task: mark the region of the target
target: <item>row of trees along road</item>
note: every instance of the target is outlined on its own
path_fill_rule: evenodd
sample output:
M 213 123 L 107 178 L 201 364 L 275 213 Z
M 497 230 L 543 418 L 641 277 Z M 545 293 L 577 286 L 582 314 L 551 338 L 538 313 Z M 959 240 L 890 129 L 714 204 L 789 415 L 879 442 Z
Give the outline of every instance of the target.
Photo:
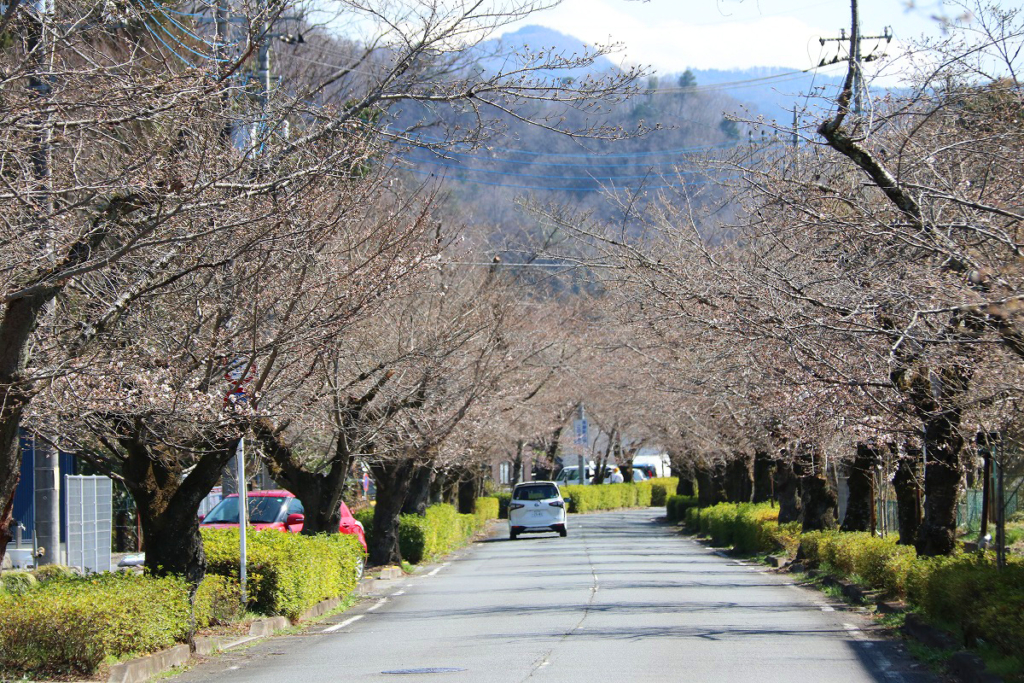
M 466 257 L 452 248 L 458 230 L 433 218 L 433 190 L 400 183 L 393 172 L 403 149 L 473 144 L 490 135 L 490 114 L 515 112 L 520 101 L 544 99 L 571 110 L 616 98 L 637 73 L 561 82 L 549 74 L 586 65 L 607 49 L 569 56 L 525 51 L 508 57 L 506 71 L 485 74 L 472 67 L 471 44 L 547 5 L 540 1 L 379 3 L 335 1 L 304 20 L 289 3 L 215 5 L 132 2 L 101 5 L 62 1 L 28 4 L 13 0 L 0 20 L 0 227 L 3 310 L 0 325 L 0 551 L 4 553 L 20 464 L 19 430 L 27 429 L 78 455 L 125 485 L 138 507 L 151 567 L 200 580 L 205 564 L 195 516 L 242 436 L 254 435 L 276 465 L 276 473 L 307 503 L 309 532 L 334 530 L 341 469 L 354 454 L 370 457 L 387 501 L 395 468 L 426 465 L 474 451 L 471 445 L 452 438 L 455 425 L 471 420 L 481 398 L 508 392 L 509 369 L 536 352 L 511 329 L 510 301 L 498 274 L 478 268 L 455 272 L 437 264 Z M 280 79 L 266 75 L 266 49 L 286 20 L 303 33 L 309 52 L 272 49 Z M 240 362 L 249 381 L 242 401 L 226 401 L 225 367 Z M 435 116 L 438 126 L 422 117 L 403 129 L 395 116 L 412 103 Z M 325 28 L 342 23 L 359 28 L 359 40 L 340 40 Z M 567 129 L 571 135 L 616 136 L 615 130 Z M 442 127 L 454 114 L 470 112 L 469 125 Z M 373 559 L 394 559 L 398 548 L 379 546 Z M 380 522 L 394 532 L 394 504 Z M 557 129 L 557 119 L 530 122 Z
M 835 526 L 834 463 L 850 471 L 850 499 L 845 529 L 869 529 L 876 472 L 893 485 L 900 512 L 900 540 L 926 555 L 947 554 L 954 549 L 957 499 L 966 477 L 979 470 L 974 455 L 995 450 L 1009 478 L 1019 446 L 1024 322 L 1021 317 L 1024 136 L 1020 74 L 1024 21 L 1021 11 L 980 3 L 961 7 L 972 21 L 953 25 L 943 39 L 918 46 L 909 61 L 913 88 L 867 101 L 863 112 L 854 110 L 855 63 L 835 101 L 825 102 L 818 118 L 804 112 L 799 126 L 705 160 L 706 185 L 685 187 L 641 205 L 632 194 L 621 201 L 621 220 L 612 226 L 549 210 L 548 218 L 578 235 L 603 262 L 616 264 L 615 302 L 606 313 L 608 320 L 634 330 L 628 348 L 652 366 L 650 396 L 662 402 L 652 426 L 697 481 L 702 502 L 778 498 L 783 522 L 802 518 L 805 530 Z

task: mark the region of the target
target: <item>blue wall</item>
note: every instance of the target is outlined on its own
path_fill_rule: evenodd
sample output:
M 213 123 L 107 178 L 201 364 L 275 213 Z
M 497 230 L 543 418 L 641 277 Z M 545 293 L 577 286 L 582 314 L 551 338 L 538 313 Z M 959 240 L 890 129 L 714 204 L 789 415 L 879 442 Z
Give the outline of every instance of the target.
M 19 440 L 22 456 L 21 477 L 15 492 L 13 511 L 13 518 L 16 524 L 20 522 L 25 528 L 23 532 L 23 538 L 27 541 L 34 533 L 34 443 L 31 435 L 23 431 L 20 436 Z M 61 536 L 62 541 L 66 540 L 66 522 L 64 518 L 66 513 L 66 492 L 63 483 L 64 475 L 73 475 L 78 473 L 77 462 L 71 454 L 61 452 L 59 458 L 59 473 L 62 485 L 60 490 Z

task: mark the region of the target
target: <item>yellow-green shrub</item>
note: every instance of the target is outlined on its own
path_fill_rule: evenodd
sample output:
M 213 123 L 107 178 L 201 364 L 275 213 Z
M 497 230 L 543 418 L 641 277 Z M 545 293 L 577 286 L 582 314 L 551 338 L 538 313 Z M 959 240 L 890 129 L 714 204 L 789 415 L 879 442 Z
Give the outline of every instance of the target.
M 499 518 L 499 512 L 500 506 L 498 497 L 480 497 L 475 500 L 474 515 L 476 517 L 478 526 L 482 526 L 486 521 Z
M 652 495 L 649 505 L 658 507 L 666 505 L 669 497 L 675 494 L 678 487 L 678 477 L 662 477 L 660 478 L 653 478 L 644 482 L 650 486 Z
M 356 566 L 364 551 L 354 535 L 340 534 L 304 536 L 271 529 L 248 532 L 247 565 L 249 607 L 255 611 L 267 614 L 276 614 L 296 618 L 321 600 L 346 595 L 354 589 L 356 582 Z M 238 580 L 239 566 L 238 529 L 202 529 L 208 572 Z
M 189 619 L 188 585 L 178 577 L 158 578 L 130 573 L 108 573 L 86 577 L 70 577 L 46 582 L 20 596 L 7 596 L 0 600 L 0 660 L 5 668 L 18 671 L 63 674 L 73 673 L 90 674 L 107 658 L 146 653 L 169 646 L 186 638 Z
M 452 505 L 439 504 L 428 507 L 424 516 L 412 514 L 401 515 L 399 519 L 399 548 L 403 559 L 407 562 L 417 564 L 429 558 L 446 554 L 466 543 L 481 525 L 476 515 L 460 515 Z M 373 509 L 368 509 L 355 515 L 356 519 L 364 524 L 368 544 L 372 542 L 373 534 Z
M 697 506 L 697 496 L 689 496 L 671 495 L 666 502 L 666 513 L 668 521 L 673 522 L 678 522 L 683 520 L 688 509 Z
M 196 623 L 198 628 L 206 628 L 212 625 L 221 625 L 230 623 L 242 615 L 242 611 L 240 586 L 238 581 L 227 576 L 208 573 L 201 583 L 197 592 L 195 601 Z

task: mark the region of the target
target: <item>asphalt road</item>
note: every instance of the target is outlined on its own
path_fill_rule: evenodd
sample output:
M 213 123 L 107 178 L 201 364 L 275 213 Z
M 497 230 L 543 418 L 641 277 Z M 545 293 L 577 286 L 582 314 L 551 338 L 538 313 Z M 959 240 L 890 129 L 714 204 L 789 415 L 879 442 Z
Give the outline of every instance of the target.
M 657 509 L 570 516 L 569 537 L 527 536 L 509 542 L 503 523 L 500 537 L 477 544 L 450 559 L 403 580 L 379 582 L 378 594 L 343 614 L 296 635 L 276 637 L 241 652 L 227 652 L 173 679 L 179 683 L 195 681 L 301 683 L 402 680 L 589 683 L 649 681 L 846 682 L 937 680 L 907 657 L 900 644 L 885 639 L 868 616 L 831 601 L 818 591 L 794 585 L 791 578 L 725 557 L 654 522 Z M 446 667 L 460 671 L 399 675 L 391 672 Z

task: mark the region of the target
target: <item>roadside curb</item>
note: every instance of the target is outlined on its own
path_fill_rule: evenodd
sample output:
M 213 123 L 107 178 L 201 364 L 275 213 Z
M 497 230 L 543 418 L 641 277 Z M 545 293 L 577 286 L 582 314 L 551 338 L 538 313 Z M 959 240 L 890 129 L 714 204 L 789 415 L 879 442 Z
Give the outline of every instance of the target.
M 222 636 L 199 636 L 195 638 L 195 653 L 190 652 L 190 645 L 182 644 L 112 666 L 106 683 L 141 683 L 161 674 L 189 663 L 197 658 L 227 651 L 270 636 L 279 631 L 319 617 L 343 604 L 344 598 L 338 597 L 321 601 L 305 612 L 296 620 L 281 616 L 256 619 L 251 622 L 247 636 L 230 635 Z M 364 577 L 350 595 L 362 595 L 363 583 L 375 581 L 372 577 Z
M 873 604 L 878 612 L 884 614 L 906 614 L 904 624 L 900 630 L 905 637 L 912 639 L 928 647 L 953 653 L 947 661 L 948 674 L 952 679 L 961 683 L 1002 683 L 1002 678 L 987 671 L 984 660 L 975 653 L 962 649 L 962 643 L 951 633 L 927 623 L 919 614 L 909 611 L 904 603 L 885 600 L 876 594 L 855 583 L 812 569 L 806 569 L 802 563 L 792 562 L 783 570 L 791 572 L 803 572 L 814 578 L 820 577 L 822 585 L 837 587 L 846 598 L 856 605 Z

